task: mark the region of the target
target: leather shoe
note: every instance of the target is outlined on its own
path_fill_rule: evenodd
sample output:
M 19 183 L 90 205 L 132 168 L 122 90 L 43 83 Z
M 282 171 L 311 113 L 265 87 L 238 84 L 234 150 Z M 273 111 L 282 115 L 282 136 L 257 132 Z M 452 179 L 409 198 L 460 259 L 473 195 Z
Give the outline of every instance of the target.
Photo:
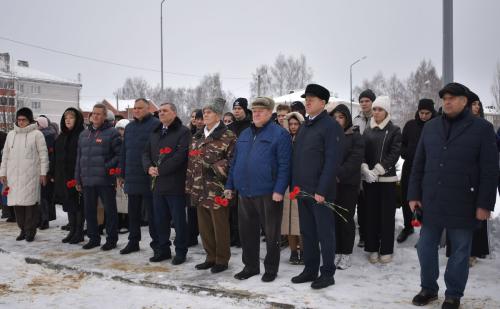
M 298 284 L 302 283 L 311 282 L 315 281 L 317 279 L 317 275 L 303 271 L 302 273 L 297 276 L 293 277 L 292 276 L 291 282 L 294 283 Z
M 428 304 L 433 301 L 438 299 L 437 293 L 422 289 L 412 300 L 412 304 L 416 306 L 424 306 Z
M 120 249 L 120 254 L 124 255 L 139 251 L 140 249 L 139 244 L 137 243 L 133 243 L 129 242 L 126 246 L 126 247 L 121 250 Z

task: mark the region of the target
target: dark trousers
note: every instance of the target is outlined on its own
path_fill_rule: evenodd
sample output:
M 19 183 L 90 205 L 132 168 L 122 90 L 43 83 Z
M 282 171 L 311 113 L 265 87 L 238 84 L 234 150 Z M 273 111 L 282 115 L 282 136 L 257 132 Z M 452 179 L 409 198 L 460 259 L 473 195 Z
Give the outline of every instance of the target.
M 451 243 L 451 254 L 448 260 L 444 277 L 447 289 L 445 293 L 446 297 L 460 298 L 463 296 L 469 273 L 469 259 L 474 229 L 448 229 L 447 227 L 446 231 Z M 417 245 L 417 249 L 421 270 L 421 288 L 437 293 L 439 289 L 437 282 L 439 275 L 439 271 L 438 248 L 443 230 L 443 228 L 431 226 L 424 224 L 421 229 L 420 234 L 420 238 Z
M 206 262 L 212 262 L 221 265 L 227 265 L 231 256 L 230 249 L 229 216 L 230 208 L 222 207 L 215 210 L 212 208 L 208 208 L 201 206 L 196 207 L 198 218 L 199 228 L 203 246 L 207 255 Z
M 188 236 L 188 246 L 197 244 L 198 243 L 198 239 L 199 231 L 198 224 L 197 207 L 191 207 L 191 199 L 189 195 L 186 198 L 186 210 L 187 214 Z
M 36 235 L 37 228 L 39 221 L 39 208 L 38 204 L 31 206 L 14 206 L 15 215 L 18 226 L 25 235 L 32 236 Z
M 246 268 L 252 271 L 260 271 L 260 264 L 259 260 L 260 252 L 260 231 L 262 226 L 266 235 L 266 255 L 264 261 L 265 273 L 275 274 L 279 271 L 280 251 L 281 225 L 283 210 L 282 203 L 277 203 L 272 200 L 272 195 L 266 195 L 264 196 L 246 198 L 239 195 L 238 217 L 239 219 L 239 231 L 242 249 L 242 260 Z
M 143 205 L 147 208 L 151 218 L 154 218 L 153 200 L 152 193 L 148 193 L 144 194 L 128 194 L 128 216 L 129 242 L 134 243 L 139 243 L 141 239 L 141 233 L 142 211 Z M 154 251 L 158 245 L 158 237 L 155 228 L 155 224 L 150 219 L 148 226 L 150 235 L 152 240 L 150 244 L 151 247 Z
M 185 257 L 188 251 L 187 244 L 187 237 L 186 204 L 186 200 L 185 195 L 167 195 L 153 194 L 153 199 L 154 217 L 150 218 L 154 222 L 156 231 L 158 235 L 158 245 L 157 249 L 159 254 L 166 254 L 171 252 L 170 247 L 171 221 L 173 221 L 175 228 L 175 238 L 174 242 L 176 255 L 180 257 Z
M 230 226 L 230 235 L 231 243 L 234 244 L 239 245 L 240 243 L 239 229 L 238 218 L 238 198 L 236 194 L 236 198 L 235 198 L 231 201 L 230 210 L 229 222 Z
M 304 247 L 304 261 L 305 267 L 304 272 L 316 275 L 320 271 L 323 276 L 334 276 L 336 268 L 334 264 L 336 247 L 335 238 L 335 215 L 334 211 L 324 205 L 317 204 L 315 200 L 311 198 L 298 198 L 300 230 Z M 320 255 L 324 264 L 320 267 Z
M 409 168 L 405 165 L 403 165 L 403 167 L 400 185 L 401 185 L 402 206 L 402 210 L 404 219 L 404 228 L 407 230 L 413 230 L 413 228 L 411 224 L 411 222 L 413 218 L 413 214 L 409 206 L 409 204 L 407 200 L 407 195 L 409 183 L 409 179 L 411 172 L 411 167 Z
M 474 229 L 472 241 L 471 246 L 471 250 L 470 257 L 476 257 L 482 258 L 490 254 L 489 248 L 488 231 L 487 220 L 481 221 L 479 227 L 476 229 Z M 446 233 L 446 257 L 450 257 L 452 251 L 452 247 L 450 238 Z
M 367 198 L 366 211 L 366 218 L 370 218 L 366 222 L 365 252 L 378 252 L 382 255 L 392 254 L 394 247 L 395 214 L 396 206 L 396 182 L 390 182 L 386 183 L 380 182 L 369 184 L 365 182 L 366 200 Z
M 340 209 L 338 211 L 347 221 L 347 222 L 339 215 L 335 213 L 336 223 L 335 225 L 336 229 L 336 254 L 352 254 L 355 237 L 355 229 L 354 216 L 356 204 L 358 197 L 359 186 L 340 184 L 337 187 L 337 197 L 335 203 L 341 207 L 345 208 L 347 212 Z
M 83 189 L 85 212 L 85 216 L 87 223 L 87 235 L 90 239 L 90 241 L 100 243 L 100 235 L 97 220 L 97 203 L 98 197 L 102 200 L 106 218 L 105 222 L 106 226 L 106 235 L 107 233 L 106 241 L 110 243 L 116 243 L 118 239 L 117 227 L 118 223 L 118 218 L 116 200 L 116 189 L 112 186 L 84 186 Z
M 366 232 L 365 231 L 365 218 L 366 216 L 365 211 L 366 205 L 366 200 L 365 196 L 366 194 L 364 188 L 366 183 L 364 181 L 363 183 L 363 189 L 359 192 L 357 204 L 357 220 L 360 240 L 364 241 L 365 239 Z

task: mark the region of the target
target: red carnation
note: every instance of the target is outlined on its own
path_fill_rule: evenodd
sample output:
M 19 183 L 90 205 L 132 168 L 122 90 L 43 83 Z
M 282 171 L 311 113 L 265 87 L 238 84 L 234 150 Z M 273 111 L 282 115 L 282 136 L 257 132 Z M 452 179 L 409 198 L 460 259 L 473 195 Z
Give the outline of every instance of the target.
M 230 204 L 229 203 L 228 199 L 224 198 L 221 198 L 220 205 L 224 207 L 226 207 Z
M 70 189 L 76 186 L 77 183 L 75 179 L 73 179 L 66 182 L 66 184 L 67 188 Z
M 290 200 L 295 200 L 297 195 L 297 193 L 293 192 L 291 192 L 290 195 Z
M 115 168 L 115 173 L 116 175 L 120 175 L 121 173 L 121 168 Z
M 422 225 L 420 221 L 416 219 L 414 219 L 411 221 L 411 225 L 414 227 L 421 227 L 421 225 Z
M 5 187 L 5 188 L 2 193 L 3 196 L 7 196 L 9 194 L 10 188 L 9 187 Z
M 214 201 L 217 205 L 221 205 L 222 201 L 222 198 L 219 196 L 215 196 Z
M 292 194 L 293 192 L 296 196 L 297 195 L 300 193 L 300 187 L 296 186 L 293 188 Z
M 116 174 L 116 169 L 115 168 L 111 168 L 109 171 L 109 175 L 113 176 L 114 175 Z
M 164 154 L 168 154 L 172 152 L 172 148 L 168 147 L 164 147 L 166 148 L 163 148 Z

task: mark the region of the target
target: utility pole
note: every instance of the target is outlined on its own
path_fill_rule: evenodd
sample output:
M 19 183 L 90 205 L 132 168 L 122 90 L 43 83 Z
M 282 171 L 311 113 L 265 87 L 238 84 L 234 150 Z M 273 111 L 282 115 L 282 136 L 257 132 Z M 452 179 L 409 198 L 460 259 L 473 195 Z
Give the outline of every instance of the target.
M 443 0 L 443 66 L 442 77 L 444 85 L 453 82 L 454 78 L 453 73 L 453 0 Z
M 258 75 L 258 82 L 257 80 L 258 86 L 257 84 L 258 88 L 258 95 L 260 98 L 261 94 L 261 75 Z
M 163 93 L 164 87 L 164 74 L 163 70 L 164 66 L 163 61 L 163 3 L 167 0 L 162 0 L 161 2 L 161 6 L 160 25 L 161 45 L 161 89 Z
M 350 65 L 350 110 L 352 114 L 352 106 L 353 98 L 352 91 L 353 93 L 352 86 L 352 69 L 354 65 L 363 60 L 367 58 L 367 56 L 363 56 L 363 57 L 357 60 Z

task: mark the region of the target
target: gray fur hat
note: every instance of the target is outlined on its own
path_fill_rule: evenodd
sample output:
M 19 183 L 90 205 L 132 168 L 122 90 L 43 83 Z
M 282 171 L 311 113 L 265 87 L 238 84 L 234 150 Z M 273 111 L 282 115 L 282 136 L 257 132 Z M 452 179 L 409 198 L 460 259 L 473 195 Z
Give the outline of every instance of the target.
M 211 110 L 215 113 L 219 115 L 222 115 L 224 111 L 226 103 L 226 100 L 222 98 L 218 97 L 211 100 L 211 102 L 207 104 L 203 107 L 203 112 L 205 109 L 209 109 Z

